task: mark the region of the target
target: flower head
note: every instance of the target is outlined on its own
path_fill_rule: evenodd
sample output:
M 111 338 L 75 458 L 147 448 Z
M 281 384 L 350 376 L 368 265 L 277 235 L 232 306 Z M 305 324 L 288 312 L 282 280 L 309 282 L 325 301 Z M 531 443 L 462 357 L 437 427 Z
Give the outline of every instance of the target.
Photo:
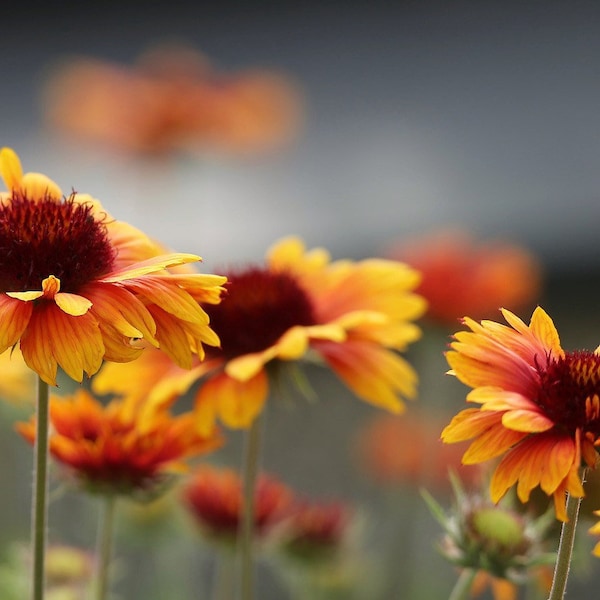
M 170 272 L 173 268 L 198 261 L 199 257 L 189 254 L 164 254 L 159 246 L 130 225 L 115 220 L 90 196 L 73 192 L 66 198 L 53 181 L 38 173 L 23 173 L 19 159 L 10 148 L 0 150 L 0 173 L 9 190 L 0 194 L 0 354 L 19 343 L 25 362 L 48 384 L 55 385 L 58 365 L 71 377 L 78 381 L 97 372 L 104 360 L 124 362 L 137 358 L 142 351 L 139 340 L 162 350 L 184 368 L 190 368 L 193 354 L 204 355 L 203 344 L 218 344 L 218 339 L 208 324 L 208 316 L 198 302 L 218 302 L 225 277 L 192 273 Z
M 240 526 L 243 501 L 242 482 L 237 472 L 233 470 L 202 465 L 193 472 L 183 491 L 183 502 L 205 535 L 212 539 L 229 543 L 235 540 Z M 254 535 L 259 538 L 265 535 L 273 526 L 284 518 L 291 505 L 293 498 L 292 491 L 272 476 L 264 474 L 259 476 L 255 490 L 254 515 Z
M 553 495 L 557 518 L 566 521 L 565 492 L 581 498 L 584 492 L 579 473 L 580 465 L 595 466 L 597 459 L 596 445 L 600 436 L 600 354 L 584 350 L 566 352 L 562 349 L 557 331 L 550 317 L 538 306 L 528 326 L 507 309 L 501 312 L 511 327 L 490 321 L 476 322 L 466 317 L 464 321 L 470 330 L 455 334 L 447 359 L 455 376 L 473 389 L 466 399 L 481 406 L 461 411 L 442 432 L 442 440 L 448 443 L 474 439 L 462 459 L 465 464 L 479 463 L 502 456 L 491 480 L 491 497 L 496 502 L 516 483 L 519 500 L 526 503 L 532 490 L 538 486 L 548 495 Z
M 389 256 L 406 262 L 421 272 L 422 278 L 418 291 L 428 300 L 427 318 L 442 324 L 454 324 L 463 315 L 467 314 L 476 319 L 490 318 L 502 306 L 514 311 L 531 305 L 539 294 L 541 283 L 541 267 L 531 252 L 515 243 L 498 241 L 482 243 L 475 240 L 467 232 L 458 230 L 444 230 L 395 245 L 387 252 Z
M 281 539 L 280 544 L 281 549 L 288 558 L 307 564 L 314 564 L 326 567 L 323 563 L 328 560 L 336 558 L 341 551 L 346 539 L 351 521 L 352 512 L 348 505 L 341 502 L 314 502 L 306 500 L 296 502 L 291 510 L 289 515 L 282 524 L 280 535 Z
M 276 244 L 268 254 L 266 265 L 231 271 L 226 295 L 221 304 L 207 307 L 212 327 L 221 340 L 221 347 L 210 352 L 206 361 L 189 373 L 176 369 L 160 356 L 148 354 L 135 364 L 127 366 L 108 365 L 94 382 L 99 393 L 116 392 L 138 402 L 168 404 L 200 378 L 205 378 L 196 395 L 195 409 L 200 427 L 211 426 L 216 417 L 232 428 L 246 428 L 262 409 L 269 392 L 269 374 L 285 363 L 294 363 L 310 357 L 325 363 L 363 400 L 393 412 L 400 412 L 403 408 L 402 398 L 411 398 L 415 393 L 416 375 L 410 365 L 398 354 L 419 337 L 420 331 L 412 321 L 420 316 L 426 308 L 423 299 L 411 292 L 418 282 L 418 274 L 408 266 L 394 261 L 374 259 L 353 262 L 348 260 L 330 262 L 328 253 L 321 248 L 307 252 L 299 238 L 290 237 Z
M 496 505 L 474 493 L 466 494 L 457 478 L 453 478 L 453 485 L 456 497 L 452 508 L 448 513 L 425 491 L 423 495 L 433 515 L 446 531 L 440 543 L 440 550 L 449 561 L 462 569 L 468 569 L 477 573 L 470 591 L 473 596 L 479 595 L 486 586 L 491 587 L 495 600 L 516 600 L 518 586 L 533 578 L 546 588 L 551 582 L 548 569 L 555 561 L 555 555 L 544 550 L 552 521 L 547 514 L 534 519 L 507 506 Z
M 52 396 L 50 402 L 50 417 L 52 428 L 49 440 L 49 447 L 52 455 L 79 484 L 89 491 L 103 493 L 115 493 L 146 496 L 161 490 L 169 475 L 186 469 L 184 459 L 212 451 L 222 445 L 222 436 L 215 430 L 209 435 L 199 435 L 190 413 L 173 417 L 165 411 L 155 411 L 152 420 L 148 419 L 143 430 L 139 427 L 135 417 L 122 402 L 115 400 L 104 406 L 87 392 L 81 389 L 72 396 L 63 398 Z M 20 433 L 32 443 L 36 438 L 36 425 L 33 419 L 17 426 Z
M 289 78 L 263 69 L 228 74 L 214 68 L 206 57 L 189 48 L 170 47 L 149 50 L 132 66 L 114 64 L 96 59 L 80 58 L 68 62 L 54 70 L 48 82 L 45 98 L 46 116 L 49 123 L 58 129 L 84 140 L 98 142 L 121 151 L 151 155 L 163 155 L 173 151 L 195 149 L 233 153 L 265 152 L 280 147 L 291 140 L 300 128 L 303 110 L 299 91 Z

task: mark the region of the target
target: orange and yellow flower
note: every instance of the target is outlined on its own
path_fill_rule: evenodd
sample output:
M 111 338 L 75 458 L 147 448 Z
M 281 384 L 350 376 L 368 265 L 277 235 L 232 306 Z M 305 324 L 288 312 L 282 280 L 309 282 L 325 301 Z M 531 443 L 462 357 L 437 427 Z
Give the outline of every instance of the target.
M 81 388 L 72 397 L 51 396 L 50 411 L 51 430 L 49 440 L 49 448 L 52 455 L 85 489 L 96 492 L 129 494 L 148 493 L 160 488 L 168 474 L 187 470 L 184 459 L 210 452 L 221 446 L 223 440 L 221 435 L 216 429 L 208 435 L 198 434 L 191 412 L 172 417 L 167 411 L 157 411 L 147 421 L 143 430 L 139 428 L 136 420 L 119 400 L 114 400 L 105 406 Z M 36 436 L 35 417 L 28 422 L 16 424 L 18 431 L 33 444 Z
M 531 307 L 539 295 L 541 287 L 541 266 L 533 254 L 525 248 L 513 242 L 499 241 L 478 242 L 467 231 L 444 229 L 415 239 L 397 243 L 386 252 L 391 257 L 406 262 L 421 272 L 422 279 L 417 291 L 425 297 L 428 302 L 427 318 L 438 323 L 454 325 L 465 313 L 478 320 L 493 317 L 501 306 L 511 310 Z
M 235 541 L 240 525 L 243 505 L 242 482 L 237 472 L 231 469 L 202 465 L 195 470 L 183 490 L 183 502 L 204 533 L 212 539 L 230 542 Z M 261 474 L 258 478 L 255 490 L 253 533 L 258 538 L 267 534 L 272 527 L 286 516 L 293 500 L 293 492 L 271 475 Z
M 409 363 L 397 353 L 419 338 L 420 330 L 412 321 L 425 312 L 424 300 L 412 291 L 419 281 L 419 274 L 405 264 L 381 259 L 373 259 L 356 262 L 345 260 L 332 262 L 324 249 L 318 248 L 307 252 L 302 241 L 294 236 L 278 242 L 269 252 L 266 266 L 254 266 L 227 273 L 228 283 L 227 293 L 221 304 L 207 307 L 211 325 L 221 341 L 221 347 L 207 354 L 207 360 L 188 372 L 179 369 L 157 354 L 148 353 L 131 365 L 107 365 L 94 382 L 96 391 L 102 394 L 111 392 L 123 395 L 142 410 L 153 405 L 168 405 L 200 378 L 205 378 L 196 393 L 195 410 L 200 427 L 211 427 L 217 418 L 230 428 L 247 428 L 263 408 L 269 392 L 269 373 L 281 363 L 313 357 L 327 364 L 359 398 L 393 412 L 401 412 L 404 406 L 402 399 L 414 396 L 417 377 Z
M 218 338 L 210 328 L 208 316 L 198 303 L 219 302 L 224 277 L 170 270 L 200 260 L 197 255 L 178 253 L 165 254 L 158 244 L 130 225 L 113 219 L 97 200 L 88 195 L 74 192 L 65 198 L 56 183 L 40 173 L 23 173 L 19 158 L 10 148 L 0 150 L 0 174 L 9 190 L 0 194 L 0 354 L 19 343 L 25 362 L 48 384 L 55 385 L 58 365 L 76 382 L 97 372 L 104 360 L 122 362 L 133 360 L 143 352 L 138 340 L 159 348 L 185 369 L 191 367 L 193 354 L 204 355 L 203 344 L 219 345 Z
M 466 399 L 481 406 L 461 411 L 442 432 L 442 441 L 450 443 L 474 439 L 461 460 L 469 465 L 503 456 L 494 472 L 490 486 L 492 499 L 496 502 L 516 483 L 519 500 L 528 501 L 531 491 L 538 486 L 549 496 L 553 496 L 557 518 L 565 522 L 565 491 L 576 497 L 582 497 L 584 492 L 579 471 L 582 465 L 594 467 L 597 461 L 596 447 L 600 437 L 600 353 L 583 350 L 565 352 L 561 347 L 558 333 L 550 317 L 539 306 L 533 313 L 529 326 L 508 310 L 501 311 L 509 326 L 490 321 L 476 322 L 469 318 L 463 320 L 469 330 L 455 334 L 447 359 L 453 375 L 473 389 Z
M 44 99 L 47 121 L 55 128 L 84 140 L 98 143 L 121 151 L 151 155 L 161 155 L 182 150 L 204 150 L 239 154 L 271 151 L 291 141 L 301 128 L 303 110 L 300 92 L 290 78 L 264 69 L 227 74 L 213 67 L 206 57 L 191 48 L 151 48 L 131 67 L 89 58 L 78 58 L 65 63 L 51 73 Z

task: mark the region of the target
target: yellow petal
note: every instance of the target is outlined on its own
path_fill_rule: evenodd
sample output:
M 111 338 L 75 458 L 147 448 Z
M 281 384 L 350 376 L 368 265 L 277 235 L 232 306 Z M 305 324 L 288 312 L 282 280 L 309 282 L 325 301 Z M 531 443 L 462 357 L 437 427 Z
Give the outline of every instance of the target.
M 554 427 L 555 423 L 549 418 L 537 411 L 527 410 L 510 410 L 503 415 L 502 422 L 505 427 L 516 431 L 533 433 L 546 431 Z
M 547 348 L 551 350 L 554 356 L 562 356 L 564 353 L 561 347 L 559 335 L 557 330 L 551 318 L 542 308 L 538 306 L 533 313 L 530 324 L 530 328 L 532 332 L 543 344 Z
M 58 307 L 66 313 L 72 316 L 80 316 L 85 314 L 92 306 L 92 302 L 82 296 L 75 294 L 60 292 L 55 295 L 54 299 Z
M 205 401 L 207 396 L 213 396 L 220 420 L 228 427 L 234 429 L 241 429 L 249 427 L 262 409 L 267 398 L 268 392 L 268 378 L 262 370 L 250 380 L 242 382 L 233 379 L 224 374 L 209 379 L 201 388 L 196 400 L 201 404 Z
M 241 382 L 249 380 L 262 370 L 265 364 L 274 358 L 275 354 L 275 348 L 271 347 L 265 351 L 244 355 L 233 359 L 228 362 L 225 367 L 225 371 L 228 376 Z
M 6 292 L 6 295 L 12 298 L 19 300 L 23 302 L 30 302 L 34 300 L 38 299 L 44 295 L 44 291 L 26 291 L 24 292 Z
M 63 196 L 60 188 L 55 182 L 45 175 L 38 173 L 29 172 L 24 175 L 20 184 L 20 188 L 27 198 L 34 200 L 41 200 L 49 197 L 57 201 L 61 200 Z
M 5 147 L 0 150 L 0 174 L 7 188 L 12 191 L 19 188 L 23 177 L 22 167 L 18 155 L 11 148 Z
M 172 267 L 185 264 L 201 261 L 201 257 L 192 254 L 178 253 L 172 253 L 151 258 L 125 267 L 112 273 L 108 276 L 102 279 L 102 281 L 112 283 L 127 280 L 134 279 Z

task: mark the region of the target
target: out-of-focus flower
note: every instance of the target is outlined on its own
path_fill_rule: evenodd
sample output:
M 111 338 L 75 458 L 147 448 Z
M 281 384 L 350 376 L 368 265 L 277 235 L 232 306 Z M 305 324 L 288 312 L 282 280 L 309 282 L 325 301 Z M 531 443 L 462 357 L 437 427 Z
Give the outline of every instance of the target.
M 518 586 L 532 580 L 548 592 L 552 581 L 552 569 L 556 556 L 545 549 L 549 531 L 554 521 L 551 514 L 546 514 L 534 519 L 509 507 L 496 505 L 476 494 L 466 494 L 458 480 L 454 477 L 453 484 L 456 497 L 452 509 L 447 513 L 427 491 L 423 495 L 433 515 L 446 532 L 440 543 L 440 550 L 449 561 L 459 567 L 477 573 L 471 587 L 472 596 L 479 595 L 486 587 L 490 586 L 495 600 L 517 600 Z
M 466 399 L 482 406 L 461 411 L 442 432 L 442 440 L 448 443 L 474 439 L 463 457 L 464 464 L 480 463 L 496 457 L 504 456 L 495 469 L 490 485 L 492 500 L 496 502 L 516 483 L 519 500 L 527 503 L 532 489 L 538 486 L 548 495 L 553 495 L 557 519 L 566 521 L 565 491 L 578 498 L 585 494 L 579 472 L 582 464 L 594 467 L 597 461 L 596 445 L 600 437 L 600 353 L 583 350 L 565 352 L 561 347 L 558 333 L 550 317 L 539 306 L 533 313 L 530 324 L 526 324 L 508 310 L 501 311 L 509 326 L 490 321 L 476 322 L 469 318 L 463 320 L 470 330 L 456 333 L 447 357 L 453 375 L 473 389 Z
M 46 580 L 44 597 L 48 600 L 84 600 L 90 596 L 94 566 L 94 556 L 83 550 L 71 546 L 51 544 L 47 548 L 45 556 L 45 566 Z M 29 595 L 30 583 L 30 558 L 27 549 L 18 544 L 9 548 L 4 563 L 0 564 L 0 597 L 4 600 L 21 600 Z
M 85 373 L 92 376 L 105 360 L 121 362 L 136 359 L 142 351 L 136 341 L 141 339 L 163 351 L 184 368 L 191 367 L 193 352 L 203 356 L 203 344 L 218 344 L 218 339 L 208 324 L 208 316 L 199 305 L 200 301 L 217 301 L 225 278 L 214 275 L 169 272 L 170 268 L 198 261 L 199 257 L 191 254 L 161 253 L 159 246 L 131 225 L 114 220 L 92 196 L 74 192 L 68 197 L 63 197 L 59 187 L 45 176 L 37 173 L 23 173 L 19 158 L 10 148 L 0 150 L 0 173 L 9 191 L 0 193 L 0 290 L 0 354 L 19 343 L 25 362 L 48 384 L 55 385 L 58 365 L 73 379 L 81 382 Z
M 360 433 L 358 444 L 359 457 L 366 473 L 375 480 L 384 484 L 407 484 L 415 486 L 425 486 L 443 491 L 450 489 L 449 471 L 460 471 L 461 479 L 466 483 L 477 485 L 481 482 L 482 474 L 481 469 L 474 466 L 461 466 L 461 458 L 465 450 L 464 444 L 450 445 L 439 442 L 439 435 L 444 423 L 440 414 L 422 410 L 413 410 L 400 417 L 393 415 L 379 415 L 366 425 Z
M 12 404 L 19 406 L 24 406 L 29 405 L 32 409 L 34 405 L 34 392 L 36 384 L 36 378 L 34 373 L 26 364 L 21 353 L 19 348 L 15 347 L 9 351 L 0 354 L 0 398 Z
M 183 502 L 200 528 L 201 532 L 210 539 L 228 544 L 234 542 L 239 530 L 243 503 L 242 482 L 237 472 L 231 469 L 202 465 L 193 472 L 183 490 Z M 289 488 L 270 475 L 260 474 L 255 488 L 254 511 L 254 536 L 258 538 L 264 537 L 269 531 L 287 515 L 294 498 L 293 493 Z
M 301 239 L 290 237 L 276 244 L 269 252 L 266 265 L 228 272 L 229 287 L 221 305 L 207 307 L 211 325 L 221 341 L 221 347 L 207 356 L 207 360 L 189 372 L 178 369 L 157 354 L 146 353 L 141 359 L 129 365 L 107 365 L 94 382 L 96 391 L 102 394 L 110 392 L 124 395 L 142 411 L 152 406 L 169 404 L 202 376 L 207 377 L 196 393 L 195 411 L 200 427 L 211 427 L 216 418 L 231 428 L 247 428 L 263 408 L 269 392 L 269 376 L 278 366 L 309 357 L 325 362 L 361 399 L 393 412 L 401 412 L 404 406 L 401 398 L 414 396 L 417 377 L 411 366 L 397 353 L 419 338 L 420 330 L 412 321 L 420 316 L 426 307 L 423 299 L 412 291 L 418 283 L 418 273 L 406 265 L 394 261 L 375 259 L 354 262 L 347 260 L 331 262 L 328 253 L 320 248 L 307 252 Z
M 46 584 L 50 587 L 79 586 L 85 585 L 90 583 L 93 575 L 94 567 L 94 559 L 92 555 L 77 548 L 71 546 L 57 545 L 51 545 L 48 549 L 45 566 L 46 574 Z
M 122 151 L 157 155 L 184 149 L 236 153 L 251 153 L 272 151 L 291 141 L 300 129 L 303 112 L 301 97 L 298 87 L 290 78 L 264 69 L 227 74 L 212 67 L 206 57 L 188 48 L 164 47 L 148 51 L 131 67 L 89 58 L 78 58 L 57 67 L 49 80 L 44 100 L 47 120 L 54 127 L 85 140 L 99 142 Z
M 349 506 L 341 502 L 317 502 L 305 500 L 295 503 L 288 516 L 281 524 L 279 549 L 289 558 L 308 565 L 312 564 L 328 568 L 325 563 L 336 558 L 342 551 L 348 536 L 348 531 L 352 518 L 352 511 Z
M 104 406 L 81 388 L 73 396 L 63 398 L 52 396 L 50 402 L 50 419 L 52 427 L 49 440 L 50 453 L 85 490 L 97 493 L 120 494 L 143 497 L 149 497 L 162 490 L 169 479 L 169 475 L 186 469 L 184 459 L 212 451 L 222 445 L 222 437 L 216 430 L 207 435 L 199 435 L 191 413 L 172 416 L 165 411 L 155 411 L 152 416 L 148 415 L 143 429 L 139 427 L 135 416 L 117 399 Z M 35 419 L 28 422 L 16 424 L 18 431 L 33 444 L 36 436 Z
M 600 535 L 600 521 L 596 523 L 588 530 L 591 535 Z M 592 552 L 595 556 L 600 557 L 600 541 L 593 548 Z M 597 511 L 593 511 L 593 514 L 600 518 L 600 510 L 595 510 Z
M 515 243 L 504 241 L 479 242 L 465 231 L 455 230 L 443 230 L 422 237 L 393 245 L 386 253 L 391 257 L 406 262 L 421 272 L 422 279 L 417 291 L 425 297 L 429 304 L 426 318 L 444 324 L 453 324 L 466 314 L 477 320 L 493 317 L 501 306 L 514 311 L 523 308 L 529 308 L 540 295 L 542 275 L 540 263 L 529 250 Z

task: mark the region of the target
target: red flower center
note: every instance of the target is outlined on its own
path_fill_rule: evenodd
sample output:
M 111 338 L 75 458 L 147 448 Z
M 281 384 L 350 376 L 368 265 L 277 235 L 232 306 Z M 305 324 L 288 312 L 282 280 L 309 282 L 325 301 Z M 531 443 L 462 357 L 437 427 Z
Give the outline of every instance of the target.
M 595 437 L 600 435 L 600 356 L 590 351 L 567 352 L 564 357 L 550 362 L 546 368 L 540 371 L 541 381 L 541 388 L 537 401 L 538 405 L 542 407 L 545 412 L 557 425 L 572 433 L 578 429 L 593 433 Z
M 40 200 L 34 201 L 15 191 L 9 203 L 0 205 L 0 292 L 41 290 L 43 280 L 52 274 L 60 280 L 62 292 L 76 292 L 85 284 L 109 272 L 115 259 L 115 250 L 109 241 L 105 225 L 94 218 L 91 206 L 74 202 L 72 196 L 60 203 L 48 196 Z
M 251 268 L 242 272 L 228 274 L 228 292 L 219 305 L 205 307 L 210 317 L 211 326 L 220 338 L 223 355 L 228 359 L 246 354 L 261 351 L 271 346 L 290 328 L 297 325 L 306 326 L 315 324 L 312 303 L 292 275 L 283 272 L 275 273 L 259 268 Z

